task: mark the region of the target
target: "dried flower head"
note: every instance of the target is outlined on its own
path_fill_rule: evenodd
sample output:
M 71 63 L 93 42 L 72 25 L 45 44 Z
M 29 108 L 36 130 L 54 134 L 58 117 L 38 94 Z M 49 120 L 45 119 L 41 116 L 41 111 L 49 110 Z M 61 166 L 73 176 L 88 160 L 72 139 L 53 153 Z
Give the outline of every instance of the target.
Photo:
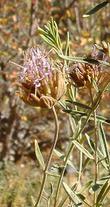
M 52 65 L 47 57 L 45 52 L 40 50 L 39 48 L 30 48 L 32 49 L 28 49 L 25 56 L 23 68 L 21 72 L 20 73 L 20 87 L 21 85 L 20 97 L 27 103 L 34 106 L 38 106 L 51 108 L 63 95 L 65 92 L 65 83 L 64 76 L 61 71 L 53 69 Z
M 88 83 L 91 84 L 92 79 L 96 79 L 95 80 L 98 78 L 100 71 L 100 66 L 96 65 L 94 65 L 83 63 L 78 63 L 71 65 L 71 67 L 69 69 L 69 76 L 70 78 L 74 83 L 77 87 L 82 87 L 88 84 Z
M 101 45 L 99 45 L 95 44 L 93 47 L 92 54 L 91 52 L 91 57 L 97 60 L 99 60 L 108 61 L 110 56 L 110 44 L 105 42 L 106 41 L 102 41 Z
M 92 80 L 99 81 L 102 75 L 103 77 L 104 72 L 100 65 L 95 64 L 83 63 L 75 63 L 77 64 L 72 64 L 69 68 L 69 75 L 71 79 L 77 87 L 82 87 L 89 84 L 89 86 L 92 82 Z M 101 46 L 95 44 L 93 47 L 93 49 L 90 55 L 90 58 L 97 60 L 108 61 L 109 59 L 110 47 L 108 43 L 102 42 Z

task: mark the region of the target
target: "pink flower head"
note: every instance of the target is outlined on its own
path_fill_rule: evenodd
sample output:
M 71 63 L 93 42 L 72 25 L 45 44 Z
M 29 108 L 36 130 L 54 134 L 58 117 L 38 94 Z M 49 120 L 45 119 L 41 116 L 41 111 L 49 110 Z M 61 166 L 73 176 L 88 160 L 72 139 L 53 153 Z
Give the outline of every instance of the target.
M 54 68 L 54 65 L 50 63 L 50 62 L 47 56 L 44 51 L 42 51 L 38 48 L 30 48 L 32 49 L 28 49 L 25 56 L 24 63 L 22 70 L 20 73 L 20 85 L 21 89 L 19 94 L 23 101 L 33 106 L 47 107 L 50 108 L 55 105 L 58 100 L 62 97 L 65 92 L 65 81 L 63 73 L 59 70 Z
M 27 81 L 31 83 L 32 85 L 32 82 L 34 87 L 35 85 L 35 89 L 36 88 L 40 87 L 41 84 L 40 81 L 44 79 L 48 76 L 50 76 L 51 72 L 51 66 L 49 62 L 47 57 L 46 56 L 45 52 L 43 52 L 38 48 L 34 49 L 36 48 L 31 48 L 27 50 L 24 61 L 24 66 L 23 64 L 24 69 L 21 71 L 20 76 L 20 82 L 22 83 L 26 83 Z

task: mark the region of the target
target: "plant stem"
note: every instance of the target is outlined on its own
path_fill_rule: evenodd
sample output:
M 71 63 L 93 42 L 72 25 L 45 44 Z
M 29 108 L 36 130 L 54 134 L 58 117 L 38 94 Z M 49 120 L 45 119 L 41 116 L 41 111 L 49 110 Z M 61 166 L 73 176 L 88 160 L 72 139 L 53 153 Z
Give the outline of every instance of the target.
M 71 153 L 72 152 L 74 147 L 74 143 L 72 142 L 71 141 L 69 149 L 65 158 L 64 165 L 61 175 L 59 179 L 57 188 L 56 193 L 54 207 L 58 206 L 57 205 L 57 202 L 60 189 L 60 188 L 64 174 L 67 164 L 69 158 Z M 82 127 L 81 129 L 80 127 L 80 129 L 73 139 L 76 140 L 78 139 L 80 134 L 81 134 L 85 127 L 85 126 L 87 123 L 92 113 L 92 111 L 90 111 L 87 117 L 87 118 L 84 123 Z
M 96 109 L 94 112 L 94 131 L 95 145 L 95 152 L 94 156 L 95 164 L 94 180 L 95 184 L 97 183 L 98 171 L 98 160 L 97 149 L 98 145 L 97 147 L 98 143 L 97 130 L 97 124 L 96 113 Z M 94 192 L 94 206 L 96 202 L 96 192 Z
M 46 166 L 44 172 L 44 174 L 42 182 L 40 191 L 36 204 L 35 203 L 34 207 L 37 207 L 39 204 L 43 193 L 46 181 L 48 175 L 47 171 L 48 172 L 50 165 L 52 157 L 53 151 L 54 150 L 58 139 L 59 129 L 59 124 L 57 114 L 54 106 L 53 105 L 52 110 L 54 115 L 55 123 L 55 132 L 53 144 L 48 158 Z
M 97 121 L 96 114 L 97 116 L 96 112 L 96 108 L 93 112 L 94 122 L 94 132 L 95 146 L 94 160 L 95 162 L 94 176 L 94 180 L 95 184 L 97 183 L 98 171 L 98 160 L 97 149 L 98 145 L 97 147 L 98 142 L 97 135 Z M 94 104 L 94 100 L 91 88 L 89 88 L 90 95 L 92 103 L 92 106 Z M 94 206 L 96 202 L 96 192 L 94 192 Z
M 97 107 L 101 99 L 101 97 L 104 91 L 108 84 L 108 83 L 104 85 L 102 89 L 98 94 L 94 101 L 92 108 L 88 113 L 87 117 L 81 128 L 79 127 L 81 126 L 78 126 L 79 130 L 75 135 L 74 137 L 73 135 L 73 140 L 78 140 L 78 139 L 80 135 L 83 131 L 91 116 L 94 111 Z M 64 161 L 64 166 L 60 177 L 58 183 L 56 193 L 54 207 L 58 206 L 57 205 L 58 198 L 61 185 L 64 174 L 68 161 L 69 158 L 72 151 L 73 151 L 74 147 L 74 143 L 72 142 L 71 141 L 70 146 L 68 150 L 67 154 Z

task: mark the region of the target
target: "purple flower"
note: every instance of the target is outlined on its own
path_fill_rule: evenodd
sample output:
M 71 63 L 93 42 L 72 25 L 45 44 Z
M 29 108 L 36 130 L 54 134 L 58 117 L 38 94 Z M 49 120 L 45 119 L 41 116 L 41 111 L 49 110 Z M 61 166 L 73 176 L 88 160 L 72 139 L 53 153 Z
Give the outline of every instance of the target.
M 19 82 L 20 88 L 21 89 L 19 94 L 21 98 L 24 102 L 29 104 L 33 106 L 47 107 L 50 108 L 56 104 L 58 100 L 62 97 L 65 92 L 65 82 L 64 75 L 61 71 L 61 70 L 56 69 L 53 64 L 51 64 L 45 52 L 40 50 L 39 48 L 30 48 L 32 49 L 28 49 L 26 53 L 22 70 L 20 73 L 20 78 Z
M 24 65 L 22 66 L 25 68 L 21 71 L 20 76 L 20 82 L 23 83 L 29 82 L 35 86 L 36 88 L 40 87 L 41 83 L 40 82 L 48 76 L 50 76 L 51 72 L 52 72 L 51 65 L 49 62 L 47 57 L 46 56 L 45 52 L 43 52 L 38 48 L 34 49 L 36 48 L 31 48 L 27 50 L 24 61 Z

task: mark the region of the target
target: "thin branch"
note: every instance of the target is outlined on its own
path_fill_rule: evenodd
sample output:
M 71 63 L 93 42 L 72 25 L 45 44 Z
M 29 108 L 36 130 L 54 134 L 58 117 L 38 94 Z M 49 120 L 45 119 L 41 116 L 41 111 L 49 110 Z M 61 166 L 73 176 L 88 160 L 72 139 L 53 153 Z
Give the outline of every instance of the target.
M 58 138 L 59 128 L 59 124 L 57 114 L 55 109 L 53 105 L 52 110 L 54 115 L 55 123 L 55 130 L 54 141 L 51 149 L 50 154 L 48 158 L 46 166 L 44 172 L 44 174 L 41 187 L 39 195 L 36 203 L 34 207 L 37 207 L 39 205 L 40 201 L 41 200 L 45 185 L 48 174 L 48 172 L 52 158 L 54 148 L 55 149 Z

